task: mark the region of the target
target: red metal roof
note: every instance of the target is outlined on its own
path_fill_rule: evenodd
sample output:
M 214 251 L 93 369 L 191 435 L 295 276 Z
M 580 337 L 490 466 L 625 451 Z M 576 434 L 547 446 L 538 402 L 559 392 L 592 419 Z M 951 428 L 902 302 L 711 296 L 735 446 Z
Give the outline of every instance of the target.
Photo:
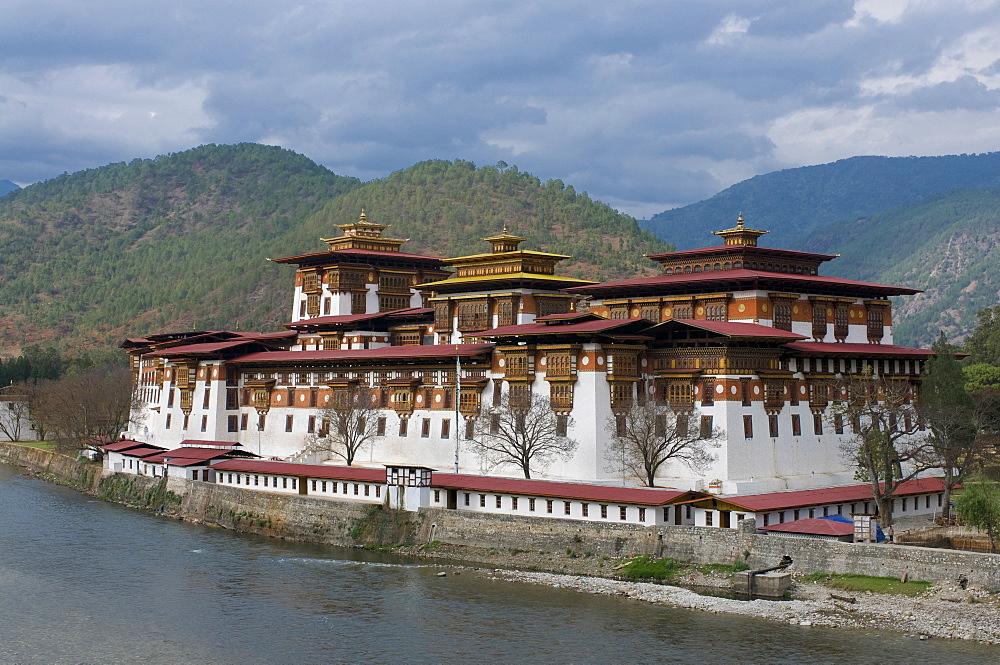
M 360 314 L 324 316 L 310 318 L 282 324 L 286 327 L 304 327 L 322 325 L 332 325 L 347 324 L 383 318 L 401 318 L 419 316 L 427 316 L 433 314 L 433 308 L 406 308 L 392 311 Z
M 714 497 L 720 500 L 756 512 L 763 512 L 775 510 L 851 502 L 872 501 L 872 487 L 868 484 L 779 492 L 755 495 L 729 496 Z M 915 494 L 936 493 L 944 490 L 942 478 L 924 478 L 910 480 L 902 483 L 895 493 L 896 496 L 907 496 Z
M 469 475 L 434 472 L 432 476 L 432 486 L 451 489 L 582 500 L 598 502 L 637 504 L 655 506 L 671 504 L 692 497 L 692 492 L 663 489 L 622 487 L 501 477 Z
M 144 442 L 141 442 L 133 440 L 121 439 L 123 440 L 118 440 L 99 446 L 106 451 L 113 452 L 120 452 L 134 448 L 149 445 Z M 162 447 L 161 450 L 165 450 Z
M 691 497 L 694 493 L 667 489 L 618 487 L 572 483 L 433 472 L 431 486 L 439 488 L 594 501 L 598 502 L 635 504 L 655 506 L 666 505 Z M 225 460 L 213 464 L 212 469 L 245 473 L 266 473 L 270 474 L 374 482 L 385 482 L 386 474 L 385 469 L 323 465 L 315 465 L 255 460 Z
M 781 524 L 761 527 L 757 530 L 790 533 L 798 533 L 802 534 L 832 536 L 840 537 L 853 535 L 855 526 L 851 523 L 819 518 L 807 518 Z
M 227 441 L 204 440 L 190 439 L 186 439 L 181 441 L 178 445 L 182 447 L 201 447 L 205 448 L 218 447 L 243 447 L 239 442 Z
M 801 342 L 793 342 L 784 346 L 789 349 L 808 355 L 840 355 L 863 356 L 879 355 L 902 356 L 918 356 L 923 357 L 935 355 L 935 351 L 928 349 L 920 349 L 894 345 L 851 343 Z
M 208 460 L 227 455 L 233 452 L 233 451 L 216 448 L 180 447 L 163 453 L 164 459 L 177 458 L 192 460 Z
M 705 254 L 716 254 L 722 252 L 735 252 L 750 253 L 760 256 L 771 256 L 776 258 L 807 259 L 828 261 L 836 258 L 840 255 L 831 255 L 811 253 L 791 250 L 753 245 L 718 245 L 709 247 L 646 255 L 649 259 L 659 262 L 663 262 L 667 260 L 682 260 L 687 257 L 695 257 Z
M 253 343 L 253 340 L 241 339 L 223 342 L 193 344 L 182 346 L 172 347 L 168 350 L 157 351 L 157 350 L 152 351 L 147 355 L 158 356 L 182 356 L 187 355 L 213 353 L 247 344 Z
M 478 344 L 458 344 L 391 346 L 369 349 L 342 350 L 278 351 L 257 352 L 227 361 L 231 363 L 304 362 L 401 359 L 412 358 L 453 358 L 457 355 L 467 357 L 490 351 L 495 345 L 488 343 Z
M 141 459 L 145 459 L 161 455 L 164 449 L 156 446 L 141 446 L 143 447 L 128 450 L 120 454 L 124 456 L 135 457 Z
M 609 319 L 599 318 L 582 322 L 561 324 L 557 322 L 537 322 L 504 326 L 473 334 L 477 337 L 494 337 L 551 334 L 601 333 L 606 332 L 640 322 L 645 323 L 650 327 L 654 324 L 644 319 Z
M 730 337 L 765 338 L 790 339 L 809 339 L 805 336 L 769 326 L 749 323 L 701 320 L 687 319 L 675 319 L 663 322 L 662 326 L 673 322 L 680 323 Z
M 333 479 L 372 482 L 385 482 L 386 473 L 384 468 L 372 468 L 325 465 L 314 465 L 285 462 L 243 459 L 231 459 L 218 462 L 212 465 L 212 469 L 245 473 L 256 473 Z
M 402 252 L 378 250 L 364 250 L 360 249 L 342 248 L 344 249 L 330 250 L 320 252 L 273 259 L 268 259 L 272 262 L 281 263 L 294 263 L 306 259 L 314 259 L 327 257 L 334 258 L 345 255 L 371 256 L 376 257 L 398 258 L 410 260 L 429 261 L 441 263 L 445 260 L 441 257 L 422 255 L 410 254 Z
M 799 283 L 805 287 L 815 285 L 846 286 L 886 295 L 910 295 L 922 292 L 916 289 L 850 280 L 841 278 L 741 269 L 684 274 L 665 275 L 608 282 L 579 287 L 567 287 L 564 291 L 598 294 L 602 291 L 625 288 L 650 287 L 741 281 L 755 281 L 785 284 Z

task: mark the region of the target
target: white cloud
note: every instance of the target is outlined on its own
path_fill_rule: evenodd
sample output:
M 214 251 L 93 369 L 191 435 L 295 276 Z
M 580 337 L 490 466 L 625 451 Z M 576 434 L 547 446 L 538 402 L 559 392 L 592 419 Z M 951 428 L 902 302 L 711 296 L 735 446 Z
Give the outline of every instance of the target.
M 611 3 L 583 0 L 575 4 L 444 0 L 431 4 L 405 0 L 387 5 L 356 0 L 280 3 L 179 0 L 136 8 L 123 0 L 94 0 L 86 6 L 66 1 L 11 7 L 0 30 L 6 53 L 0 59 L 0 177 L 24 183 L 66 171 L 213 142 L 262 141 L 296 150 L 346 176 L 379 177 L 427 158 L 466 158 L 486 165 L 502 159 L 544 178 L 558 178 L 637 215 L 704 198 L 740 179 L 762 172 L 865 153 L 931 154 L 1000 150 L 990 111 L 1000 84 L 1000 20 L 996 3 L 983 0 L 812 0 L 808 3 L 765 0 L 718 3 Z
M 724 17 L 721 22 L 706 40 L 706 43 L 714 45 L 723 45 L 731 42 L 745 35 L 754 19 L 739 16 L 734 14 L 731 14 Z

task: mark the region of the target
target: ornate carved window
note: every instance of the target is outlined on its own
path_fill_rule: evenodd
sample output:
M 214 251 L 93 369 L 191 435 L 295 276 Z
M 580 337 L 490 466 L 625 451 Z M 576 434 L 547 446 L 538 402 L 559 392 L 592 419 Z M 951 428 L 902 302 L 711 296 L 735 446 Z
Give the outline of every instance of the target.
M 572 354 L 565 352 L 549 352 L 546 357 L 546 377 L 570 377 L 574 375 L 574 358 Z
M 630 382 L 615 382 L 610 385 L 611 393 L 611 406 L 613 410 L 626 410 L 631 407 L 633 398 L 633 384 Z
M 480 301 L 462 302 L 458 305 L 458 329 L 463 332 L 470 331 L 484 330 L 489 328 L 489 320 L 488 303 L 484 300 Z
M 303 291 L 306 293 L 313 293 L 321 290 L 320 275 L 315 271 L 310 271 L 303 274 Z
M 513 298 L 506 298 L 499 301 L 497 307 L 497 326 L 503 326 L 514 325 L 516 321 L 516 312 L 515 303 Z
M 511 408 L 518 409 L 524 409 L 529 407 L 531 403 L 531 384 L 522 382 L 510 383 L 509 402 Z
M 694 401 L 693 384 L 686 381 L 671 381 L 667 387 L 667 400 L 674 410 L 689 410 L 693 407 Z
M 568 313 L 571 301 L 564 298 L 549 298 L 536 296 L 536 315 L 540 317 L 552 314 Z
M 849 307 L 848 303 L 836 303 L 834 327 L 834 336 L 837 341 L 842 341 L 848 336 L 849 328 Z
M 827 333 L 827 307 L 825 303 L 821 302 L 812 303 L 812 334 L 813 338 L 819 341 L 823 340 Z
M 385 295 L 379 294 L 379 312 L 385 312 L 408 308 L 410 305 L 410 295 Z
M 677 303 L 673 309 L 673 317 L 679 319 L 693 319 L 693 305 L 690 303 Z
M 783 330 L 792 331 L 791 305 L 789 303 L 778 301 L 773 304 L 773 327 Z
M 660 312 L 659 305 L 655 303 L 646 303 L 641 306 L 640 317 L 653 322 L 659 322 L 660 318 Z
M 362 314 L 366 313 L 367 307 L 367 291 L 355 291 L 351 293 L 351 314 Z
M 380 274 L 379 279 L 379 291 L 401 293 L 408 293 L 410 286 L 410 275 L 389 273 L 387 274 Z
M 553 411 L 568 411 L 572 410 L 573 402 L 574 387 L 572 383 L 566 382 L 550 383 L 550 405 Z
M 311 293 L 307 295 L 306 308 L 307 316 L 311 319 L 320 315 L 320 295 L 317 293 Z
M 434 327 L 436 332 L 448 332 L 452 330 L 452 320 L 450 302 L 439 302 L 434 304 Z
M 715 385 L 715 378 L 711 379 L 705 379 L 702 384 L 701 389 L 701 398 L 702 405 L 714 405 Z
M 710 300 L 705 303 L 705 316 L 706 320 L 715 321 L 728 321 L 728 312 L 725 300 Z
M 884 335 L 884 308 L 880 306 L 869 306 L 867 312 L 867 336 L 870 343 L 880 343 Z

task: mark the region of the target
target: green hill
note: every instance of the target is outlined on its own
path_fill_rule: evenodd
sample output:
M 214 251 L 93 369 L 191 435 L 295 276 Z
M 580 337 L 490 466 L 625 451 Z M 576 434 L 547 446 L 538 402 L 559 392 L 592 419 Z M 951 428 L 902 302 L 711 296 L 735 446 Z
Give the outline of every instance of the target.
M 824 274 L 924 289 L 924 294 L 899 299 L 894 308 L 897 320 L 894 335 L 902 343 L 930 346 L 942 329 L 952 341 L 960 341 L 976 326 L 976 311 L 999 303 L 1000 288 L 1000 190 L 964 190 L 934 196 L 868 217 L 837 222 L 817 230 L 795 245 L 796 249 L 828 253 L 840 253 L 841 257 L 825 265 Z
M 453 162 L 436 160 L 421 163 L 377 181 L 372 181 L 331 201 L 311 222 L 317 233 L 329 234 L 336 224 L 355 220 L 361 207 L 368 212 L 369 219 L 392 224 L 386 235 L 411 239 L 403 250 L 449 257 L 483 252 L 489 248 L 481 239 L 495 234 L 505 227 L 511 232 L 529 239 L 522 247 L 573 256 L 559 265 L 559 274 L 587 279 L 606 280 L 655 273 L 655 265 L 642 254 L 669 251 L 672 247 L 647 231 L 640 230 L 636 221 L 554 179 L 542 183 L 538 178 L 505 165 L 476 168 L 472 163 L 460 160 Z
M 3 196 L 13 191 L 20 189 L 18 185 L 14 183 L 9 180 L 4 179 L 0 179 L 0 196 Z
M 5 343 L 0 353 L 11 354 L 24 344 L 99 346 L 157 329 L 272 324 L 277 306 L 286 304 L 273 284 L 288 276 L 264 259 L 285 252 L 288 246 L 308 241 L 297 233 L 304 221 L 332 197 L 361 185 L 357 179 L 340 177 L 300 155 L 274 147 L 246 144 L 229 146 L 210 145 L 153 159 L 114 164 L 63 176 L 0 197 L 0 330 Z
M 273 329 L 288 318 L 291 269 L 264 260 L 322 249 L 319 238 L 338 234 L 335 224 L 354 222 L 363 206 L 373 221 L 392 224 L 389 235 L 414 238 L 404 250 L 446 256 L 484 250 L 480 239 L 504 227 L 530 238 L 528 246 L 581 257 L 562 273 L 597 279 L 630 276 L 652 267 L 640 254 L 667 250 L 668 246 L 637 226 L 636 222 L 554 180 L 546 183 L 512 168 L 476 168 L 468 162 L 426 162 L 371 183 L 337 175 L 292 151 L 254 144 L 210 145 L 149 160 L 135 160 L 62 176 L 0 197 L 0 355 L 11 355 L 27 344 L 53 344 L 60 348 L 97 347 L 153 331 L 199 328 Z
M 866 216 L 932 195 L 963 189 L 1000 187 L 1000 153 L 927 157 L 855 157 L 827 164 L 784 170 L 757 176 L 734 185 L 706 200 L 659 214 L 639 224 L 682 249 L 711 245 L 713 231 L 730 227 L 741 211 L 750 227 L 772 231 L 766 238 L 769 247 L 790 247 L 814 230 L 837 220 Z

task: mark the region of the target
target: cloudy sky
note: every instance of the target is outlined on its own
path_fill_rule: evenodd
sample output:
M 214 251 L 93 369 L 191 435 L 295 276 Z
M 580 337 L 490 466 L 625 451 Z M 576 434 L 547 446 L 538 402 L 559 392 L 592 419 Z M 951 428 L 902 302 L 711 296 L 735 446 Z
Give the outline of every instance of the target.
M 923 155 L 1000 151 L 1000 0 L 635 0 L 475 0 L 365 0 L 262 1 L 248 0 L 0 0 L 0 176 L 23 185 L 81 169 L 186 149 L 205 143 L 261 142 L 293 149 L 341 174 L 370 180 L 430 158 L 468 159 L 482 165 L 504 161 L 545 179 L 558 178 L 638 218 L 701 199 L 754 174 L 864 154 Z

